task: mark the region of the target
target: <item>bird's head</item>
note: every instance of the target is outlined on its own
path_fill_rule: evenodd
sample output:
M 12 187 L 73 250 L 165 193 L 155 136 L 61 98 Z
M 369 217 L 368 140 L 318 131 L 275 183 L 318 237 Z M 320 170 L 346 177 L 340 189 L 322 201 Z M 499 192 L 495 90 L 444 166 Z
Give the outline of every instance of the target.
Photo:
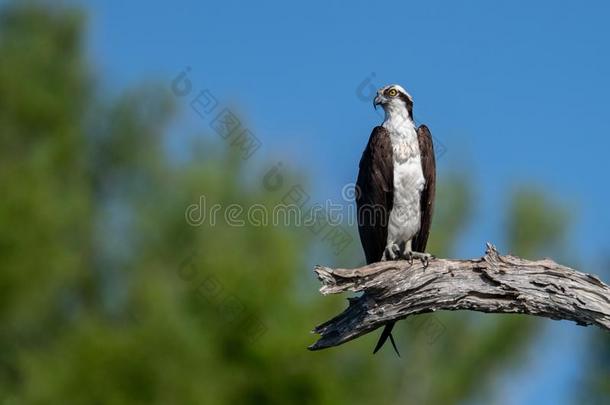
M 412 119 L 413 100 L 410 94 L 402 87 L 396 84 L 385 86 L 379 89 L 373 103 L 373 104 L 376 109 L 378 105 L 381 105 L 387 115 L 403 115 L 407 113 L 409 118 Z

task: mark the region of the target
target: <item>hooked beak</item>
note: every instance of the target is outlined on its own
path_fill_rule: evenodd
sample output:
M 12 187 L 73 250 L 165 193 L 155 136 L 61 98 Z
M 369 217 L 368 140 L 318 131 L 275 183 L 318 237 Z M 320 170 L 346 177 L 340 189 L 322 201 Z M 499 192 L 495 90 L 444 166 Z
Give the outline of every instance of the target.
M 377 106 L 381 104 L 383 100 L 381 96 L 380 95 L 376 95 L 373 102 L 374 109 L 376 110 Z

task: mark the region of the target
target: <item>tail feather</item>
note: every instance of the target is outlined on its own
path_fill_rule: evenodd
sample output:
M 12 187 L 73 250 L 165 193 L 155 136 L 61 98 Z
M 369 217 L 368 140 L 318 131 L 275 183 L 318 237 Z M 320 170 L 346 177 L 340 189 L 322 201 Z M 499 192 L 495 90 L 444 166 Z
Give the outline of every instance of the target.
M 386 324 L 378 341 L 374 349 L 373 354 L 377 353 L 381 348 L 387 340 L 389 338 L 395 352 L 400 358 L 400 354 L 398 350 L 394 339 L 391 333 L 394 326 L 395 322 L 390 323 Z

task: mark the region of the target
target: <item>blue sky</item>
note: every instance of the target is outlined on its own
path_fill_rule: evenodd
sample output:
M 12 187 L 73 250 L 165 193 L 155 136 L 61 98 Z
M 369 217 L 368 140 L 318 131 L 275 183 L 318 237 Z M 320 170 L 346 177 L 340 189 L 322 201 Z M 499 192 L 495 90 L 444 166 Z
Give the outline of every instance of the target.
M 430 126 L 434 136 L 448 149 L 439 164 L 439 177 L 458 166 L 470 171 L 477 187 L 478 214 L 481 218 L 460 249 L 467 255 L 480 254 L 485 240 L 499 241 L 502 205 L 514 185 L 527 182 L 540 185 L 574 212 L 575 225 L 572 241 L 585 258 L 605 255 L 610 247 L 610 212 L 605 208 L 610 195 L 605 177 L 608 170 L 610 87 L 610 57 L 607 51 L 609 5 L 592 1 L 586 10 L 574 2 L 502 2 L 469 1 L 387 2 L 378 3 L 350 2 L 349 7 L 333 2 L 310 2 L 293 5 L 283 2 L 221 2 L 175 1 L 170 5 L 159 2 L 123 2 L 114 0 L 86 2 L 90 11 L 92 56 L 105 78 L 118 88 L 153 78 L 168 81 L 187 66 L 191 68 L 194 85 L 209 88 L 224 103 L 238 103 L 244 119 L 262 141 L 268 156 L 278 155 L 294 167 L 309 167 L 322 196 L 337 197 L 342 184 L 354 181 L 358 159 L 372 127 L 380 121 L 367 98 L 358 96 L 358 88 L 368 77 L 375 86 L 400 82 L 415 98 L 415 119 Z
M 265 156 L 308 170 L 320 196 L 338 199 L 342 185 L 354 181 L 359 159 L 372 127 L 381 121 L 360 86 L 368 79 L 375 87 L 399 82 L 415 97 L 415 120 L 427 124 L 446 150 L 439 163 L 439 177 L 458 167 L 470 171 L 477 191 L 477 219 L 458 252 L 464 256 L 481 255 L 485 241 L 501 241 L 502 214 L 507 194 L 522 182 L 536 184 L 574 212 L 574 228 L 570 239 L 576 253 L 567 255 L 590 263 L 608 254 L 610 245 L 610 212 L 606 209 L 610 194 L 606 180 L 609 164 L 610 55 L 608 51 L 610 3 L 590 0 L 584 9 L 582 3 L 563 1 L 526 2 L 452 1 L 339 2 L 313 1 L 291 4 L 284 2 L 206 2 L 194 1 L 154 2 L 94 1 L 83 2 L 89 10 L 91 56 L 108 86 L 117 89 L 150 79 L 168 82 L 188 65 L 195 86 L 210 89 L 222 102 L 237 104 L 244 120 L 262 142 Z M 548 377 L 554 385 L 566 386 L 578 367 L 576 352 Z M 560 325 L 558 343 L 581 339 L 584 332 L 567 323 Z M 185 126 L 207 130 L 193 113 L 184 115 Z M 522 384 L 521 397 L 534 399 L 537 388 Z M 558 358 L 551 355 L 546 364 L 554 364 Z M 516 380 L 532 379 L 527 373 Z

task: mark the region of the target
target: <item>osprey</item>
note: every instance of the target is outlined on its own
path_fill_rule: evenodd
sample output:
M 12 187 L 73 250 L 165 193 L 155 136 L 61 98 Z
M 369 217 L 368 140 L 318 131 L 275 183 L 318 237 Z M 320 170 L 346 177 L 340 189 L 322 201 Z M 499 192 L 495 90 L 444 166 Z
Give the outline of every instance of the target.
M 436 180 L 435 167 L 435 159 L 431 134 L 426 125 L 415 126 L 412 113 L 413 105 L 413 98 L 400 85 L 390 85 L 379 89 L 373 103 L 375 108 L 380 104 L 386 114 L 382 125 L 374 128 L 361 158 L 356 186 L 356 198 L 359 233 L 367 264 L 384 260 L 406 259 L 411 261 L 415 258 L 422 260 L 425 266 L 431 256 L 425 252 L 431 223 Z M 378 351 L 389 337 L 396 353 L 399 354 L 391 332 L 395 322 L 386 324 L 373 353 Z

